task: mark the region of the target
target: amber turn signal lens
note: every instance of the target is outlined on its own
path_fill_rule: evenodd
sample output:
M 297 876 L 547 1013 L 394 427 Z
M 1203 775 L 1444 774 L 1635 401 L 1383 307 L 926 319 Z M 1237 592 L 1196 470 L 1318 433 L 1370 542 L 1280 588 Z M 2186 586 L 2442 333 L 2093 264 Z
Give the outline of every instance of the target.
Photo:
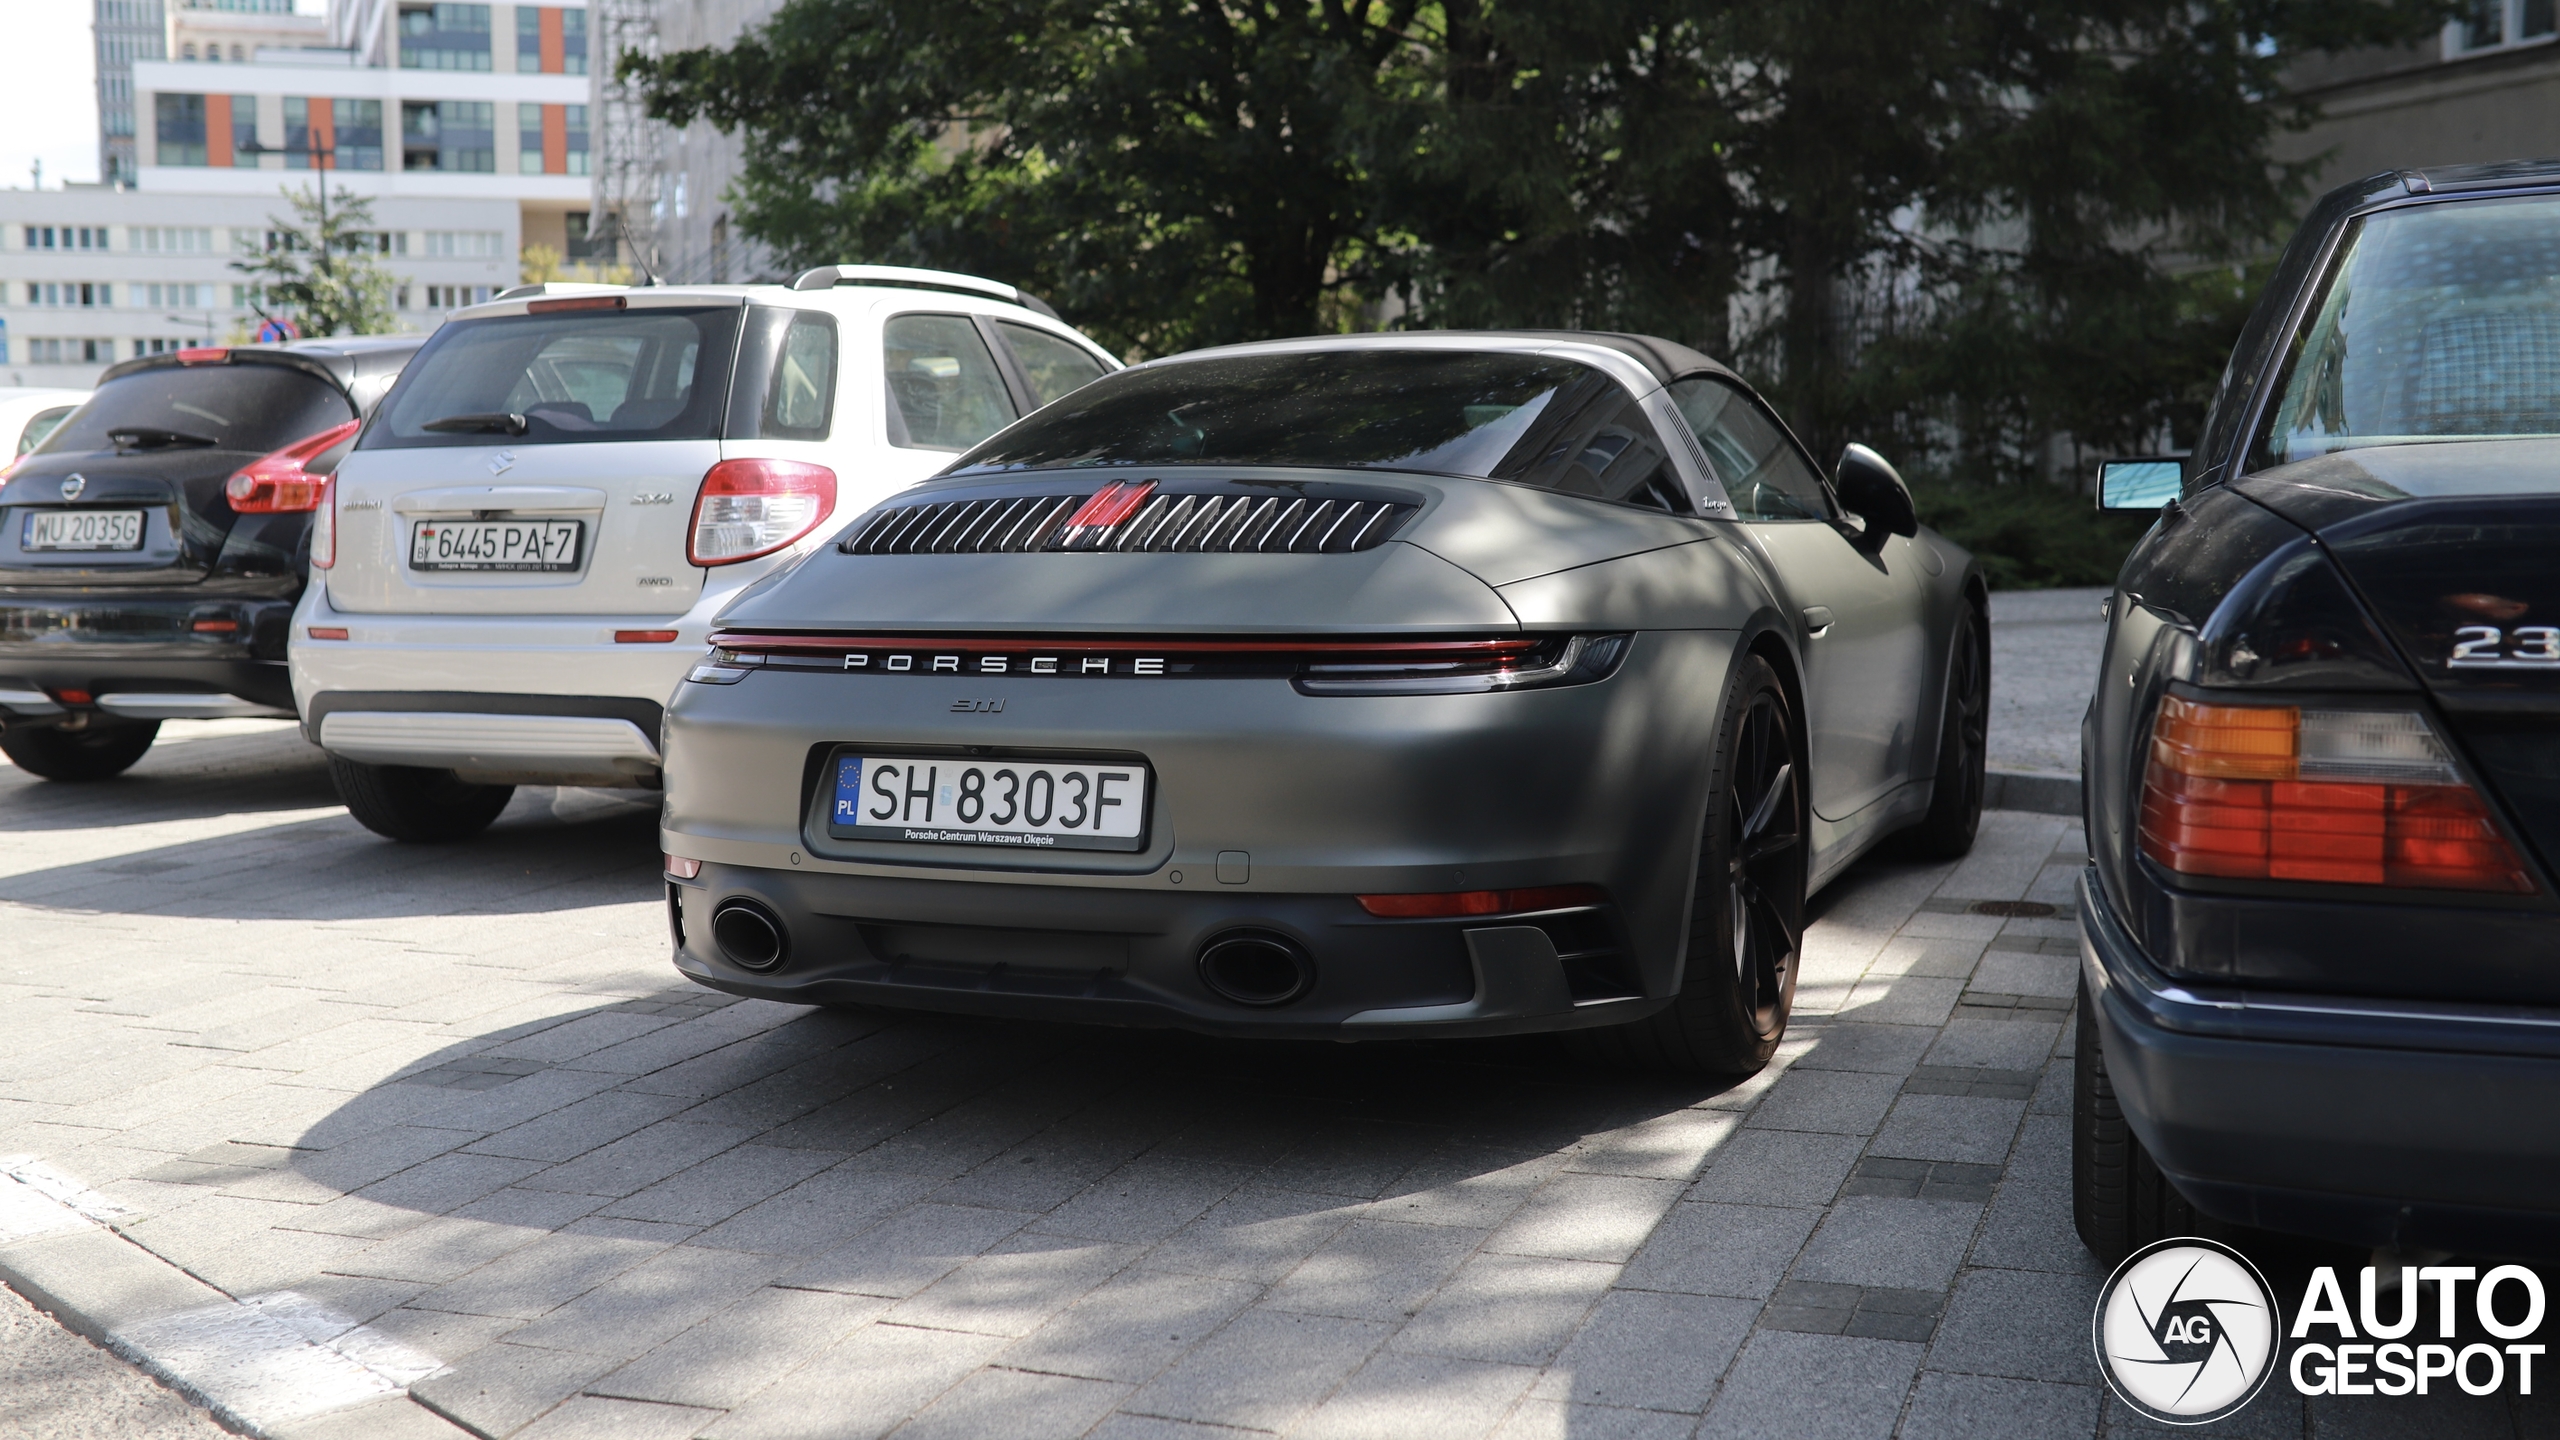
M 2174 873 L 2231 878 L 2529 893 L 2536 888 L 2479 794 L 2461 778 L 2449 752 L 2420 713 L 2219 705 L 2167 697 L 2155 722 L 2138 828 L 2143 854 Z

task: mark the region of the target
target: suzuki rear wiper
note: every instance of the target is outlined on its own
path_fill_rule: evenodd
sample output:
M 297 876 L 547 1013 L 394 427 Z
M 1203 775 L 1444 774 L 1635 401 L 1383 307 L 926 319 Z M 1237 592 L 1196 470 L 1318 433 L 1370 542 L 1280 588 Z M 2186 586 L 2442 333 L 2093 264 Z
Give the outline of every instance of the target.
M 151 449 L 179 446 L 211 447 L 220 443 L 214 438 L 159 427 L 129 426 L 111 428 L 106 433 L 120 448 Z
M 527 432 L 528 420 L 522 413 L 489 412 L 459 414 L 440 418 L 425 423 L 422 428 L 427 431 L 443 433 L 499 433 L 518 436 Z

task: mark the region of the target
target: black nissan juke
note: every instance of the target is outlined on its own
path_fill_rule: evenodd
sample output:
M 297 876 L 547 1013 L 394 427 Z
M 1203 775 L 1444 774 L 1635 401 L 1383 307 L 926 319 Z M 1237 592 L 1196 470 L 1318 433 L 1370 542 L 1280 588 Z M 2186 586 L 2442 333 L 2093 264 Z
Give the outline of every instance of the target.
M 2560 1254 L 2560 685 L 2560 163 L 2381 174 L 2328 195 L 2293 241 L 2246 328 L 2191 456 L 2106 466 L 2101 504 L 2165 508 L 2116 583 L 2105 660 L 2083 734 L 2090 863 L 2079 894 L 2083 949 L 2074 1158 L 2075 1214 L 2083 1240 L 2108 1261 L 2208 1218 L 2373 1247 L 2546 1257 Z

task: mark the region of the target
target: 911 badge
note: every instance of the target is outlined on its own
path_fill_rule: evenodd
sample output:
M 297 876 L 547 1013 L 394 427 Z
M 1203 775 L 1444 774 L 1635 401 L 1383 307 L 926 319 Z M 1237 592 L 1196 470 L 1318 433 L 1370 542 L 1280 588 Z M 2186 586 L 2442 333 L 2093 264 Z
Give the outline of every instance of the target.
M 2447 659 L 2449 669 L 2560 670 L 2560 626 L 2520 626 L 2508 631 L 2496 626 L 2463 626 L 2455 632 L 2456 643 Z

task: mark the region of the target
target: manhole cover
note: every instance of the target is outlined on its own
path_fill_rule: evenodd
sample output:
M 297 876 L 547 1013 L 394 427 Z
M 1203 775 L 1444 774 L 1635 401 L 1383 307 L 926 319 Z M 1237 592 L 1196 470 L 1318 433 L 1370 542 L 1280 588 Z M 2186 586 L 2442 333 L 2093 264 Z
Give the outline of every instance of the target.
M 2043 918 L 2057 914 L 2057 907 L 2045 902 L 1990 900 L 1976 902 L 1970 907 L 1973 913 L 2012 918 Z

